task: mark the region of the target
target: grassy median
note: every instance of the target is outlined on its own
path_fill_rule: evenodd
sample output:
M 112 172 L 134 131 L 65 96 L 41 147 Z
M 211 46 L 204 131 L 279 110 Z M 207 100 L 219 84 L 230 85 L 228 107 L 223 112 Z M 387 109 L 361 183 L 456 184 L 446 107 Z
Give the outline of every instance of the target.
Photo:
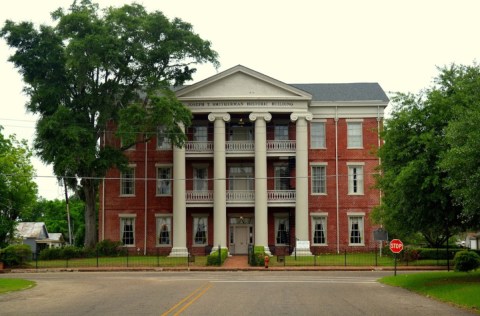
M 451 303 L 455 305 L 473 310 L 480 313 L 480 271 L 468 273 L 460 272 L 432 272 L 409 274 L 403 274 L 395 276 L 390 276 L 378 280 L 382 283 L 403 288 L 446 302 Z
M 0 279 L 0 294 L 3 294 L 8 292 L 17 291 L 28 289 L 36 285 L 37 284 L 33 281 L 26 280 L 22 279 Z

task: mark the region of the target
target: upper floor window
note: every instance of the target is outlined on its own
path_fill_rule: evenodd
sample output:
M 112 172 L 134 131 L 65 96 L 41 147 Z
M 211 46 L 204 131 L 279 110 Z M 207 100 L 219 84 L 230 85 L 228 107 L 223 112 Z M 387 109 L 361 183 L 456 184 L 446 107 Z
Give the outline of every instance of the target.
M 172 149 L 172 146 L 170 140 L 167 136 L 166 134 L 165 127 L 163 126 L 159 126 L 157 129 L 157 149 L 164 150 L 168 150 Z
M 206 167 L 195 167 L 193 170 L 193 175 L 194 179 L 193 184 L 193 190 L 196 191 L 208 191 L 208 168 Z
M 128 167 L 125 171 L 121 171 L 120 178 L 120 190 L 121 190 L 120 194 L 123 195 L 130 196 L 135 195 L 135 168 L 133 167 Z
M 311 167 L 311 186 L 312 194 L 326 194 L 326 166 L 324 165 L 314 165 L 312 166 Z
M 171 167 L 157 167 L 157 189 L 156 191 L 157 195 L 171 195 L 172 174 L 172 170 Z
M 278 124 L 275 124 L 274 129 L 274 134 L 275 140 L 289 140 L 289 127 L 288 123 L 282 123 Z
M 325 127 L 325 123 L 323 122 L 315 122 L 315 121 L 310 123 L 310 140 L 311 148 L 316 149 L 322 148 L 326 148 L 326 140 Z
M 193 130 L 193 141 L 201 142 L 205 142 L 208 141 L 208 127 L 205 125 L 197 125 L 192 128 Z
M 274 181 L 275 189 L 276 190 L 289 190 L 290 188 L 290 183 L 289 170 L 288 165 L 282 165 L 284 164 L 280 165 L 275 165 L 274 169 L 275 175 Z
M 242 191 L 249 191 L 254 190 L 254 172 L 252 166 L 229 166 L 229 190 Z
M 347 122 L 347 147 L 350 148 L 363 148 L 363 141 L 362 126 L 362 122 Z
M 362 195 L 364 192 L 364 176 L 363 165 L 349 164 L 348 169 L 348 194 L 358 195 Z

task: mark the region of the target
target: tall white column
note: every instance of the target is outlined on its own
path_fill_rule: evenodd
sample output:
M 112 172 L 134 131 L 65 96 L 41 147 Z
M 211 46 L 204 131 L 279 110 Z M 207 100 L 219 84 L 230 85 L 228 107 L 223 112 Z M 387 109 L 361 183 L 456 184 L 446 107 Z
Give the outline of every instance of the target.
M 270 121 L 272 117 L 270 113 L 251 113 L 249 116 L 250 120 L 255 123 L 255 246 L 264 246 L 265 253 L 271 255 L 268 245 L 268 205 L 267 182 L 267 153 L 266 149 L 267 139 L 266 122 Z
M 188 257 L 188 252 L 186 240 L 186 202 L 185 198 L 186 194 L 186 188 L 185 157 L 185 147 L 181 147 L 173 146 L 173 159 L 174 163 L 173 168 L 173 246 L 169 256 L 174 257 Z
M 305 112 L 307 113 L 292 113 L 290 117 L 292 122 L 296 122 L 296 196 L 295 219 L 295 230 L 296 240 L 301 241 L 309 241 L 309 237 L 308 224 L 309 220 L 308 203 L 308 198 L 309 194 L 308 187 L 308 125 L 307 121 L 311 121 L 313 117 L 311 113 Z M 302 247 L 296 247 L 294 251 L 295 255 L 312 255 L 309 247 L 302 243 Z
M 212 252 L 219 245 L 223 248 L 227 248 L 227 227 L 226 204 L 226 157 L 225 153 L 226 135 L 225 122 L 230 121 L 230 115 L 227 113 L 211 113 L 208 117 L 209 121 L 214 122 L 214 234 L 213 247 Z

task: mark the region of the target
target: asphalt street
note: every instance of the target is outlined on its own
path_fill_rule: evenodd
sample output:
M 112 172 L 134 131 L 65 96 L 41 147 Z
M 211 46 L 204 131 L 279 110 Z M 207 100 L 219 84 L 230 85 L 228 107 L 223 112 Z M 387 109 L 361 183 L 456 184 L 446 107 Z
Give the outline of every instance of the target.
M 214 315 L 436 315 L 473 315 L 469 312 L 405 290 L 384 285 L 377 282 L 378 278 L 392 273 L 383 271 L 304 271 L 300 272 L 284 271 L 213 271 L 211 272 L 56 272 L 0 274 L 0 278 L 21 278 L 37 281 L 37 286 L 28 290 L 0 295 L 0 315 Z

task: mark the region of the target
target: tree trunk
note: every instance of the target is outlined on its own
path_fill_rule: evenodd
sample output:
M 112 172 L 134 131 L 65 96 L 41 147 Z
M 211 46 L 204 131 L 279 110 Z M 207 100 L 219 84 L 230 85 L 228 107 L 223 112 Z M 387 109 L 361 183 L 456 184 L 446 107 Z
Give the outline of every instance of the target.
M 97 188 L 94 179 L 83 179 L 82 184 L 85 197 L 85 247 L 90 248 L 94 248 L 98 240 L 97 235 L 96 206 L 96 196 Z

